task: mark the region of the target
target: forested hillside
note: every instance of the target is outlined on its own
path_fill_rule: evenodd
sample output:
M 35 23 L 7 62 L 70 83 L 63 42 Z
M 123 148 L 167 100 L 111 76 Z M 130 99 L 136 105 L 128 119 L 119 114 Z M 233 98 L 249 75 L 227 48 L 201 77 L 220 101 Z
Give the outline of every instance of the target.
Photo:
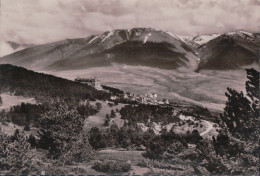
M 11 65 L 7 64 L 2 64 L 4 65 L 0 65 L 0 92 L 8 92 L 16 94 L 14 95 L 19 95 L 29 97 L 35 97 L 39 101 L 54 99 L 60 99 L 64 100 L 65 98 L 70 99 L 78 100 L 83 99 L 105 99 L 109 96 L 105 92 L 99 91 L 87 85 L 85 85 L 64 79 L 49 75 L 28 70 L 24 68 Z

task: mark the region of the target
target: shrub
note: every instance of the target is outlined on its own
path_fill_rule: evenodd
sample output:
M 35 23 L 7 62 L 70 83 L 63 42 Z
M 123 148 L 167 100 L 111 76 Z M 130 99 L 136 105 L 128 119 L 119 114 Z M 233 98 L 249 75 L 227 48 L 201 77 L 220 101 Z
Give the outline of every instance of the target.
M 19 173 L 27 173 L 25 174 L 31 173 L 38 170 L 40 166 L 38 166 L 42 163 L 40 161 L 35 159 L 36 151 L 31 149 L 30 146 L 29 142 L 27 142 L 27 138 L 24 134 L 17 131 L 13 140 L 1 133 L 1 129 L 0 131 L 0 170 L 7 173 L 14 173 L 12 174 Z
M 98 102 L 96 104 L 97 109 L 100 110 L 102 109 L 102 104 Z
M 107 126 L 105 127 L 109 126 L 109 119 L 106 118 L 104 123 L 103 126 Z
M 58 159 L 62 156 L 67 154 L 73 147 L 74 144 L 78 142 L 82 133 L 83 133 L 84 119 L 75 111 L 64 112 L 64 110 L 60 109 L 55 112 L 56 113 L 50 112 L 48 113 L 42 118 L 40 123 L 41 127 L 37 135 L 39 139 L 38 144 L 39 148 L 46 149 L 50 150 L 49 151 L 49 157 L 54 159 Z M 88 139 L 85 146 L 88 150 L 92 150 L 88 144 Z
M 60 158 L 63 164 L 73 164 L 73 162 L 88 162 L 92 157 L 94 153 L 94 152 L 91 147 L 88 140 L 88 136 L 85 134 L 80 134 L 78 140 L 74 142 L 70 149 Z
M 49 107 L 47 105 L 37 104 L 23 103 L 20 105 L 14 106 L 10 108 L 10 112 L 5 112 L 6 116 L 9 116 L 13 123 L 21 126 L 30 125 L 32 125 L 37 126 L 39 121 L 40 115 L 47 111 L 48 111 Z
M 97 171 L 103 172 L 106 173 L 119 173 L 126 172 L 130 171 L 131 167 L 131 164 L 124 161 L 107 160 L 103 161 L 99 161 L 94 164 L 92 168 L 96 170 Z
M 24 128 L 24 131 L 30 131 L 30 128 L 29 124 L 26 124 Z
M 3 101 L 2 102 L 2 97 L 0 95 L 0 107 L 2 105 Z
M 77 108 L 78 113 L 82 116 L 89 117 L 87 116 L 93 115 L 98 112 L 96 111 L 98 110 L 96 110 L 89 104 L 85 104 L 87 105 L 78 105 Z
M 30 135 L 27 141 L 29 142 L 32 148 L 38 147 L 37 146 L 37 142 L 35 137 L 31 134 Z
M 116 116 L 116 115 L 113 109 L 111 111 L 110 118 L 115 118 Z
M 150 141 L 147 145 L 146 148 L 146 152 L 142 154 L 144 157 L 152 159 L 161 159 L 163 155 L 163 154 L 166 150 L 166 145 L 165 145 L 167 141 L 163 139 L 162 138 L 162 134 L 161 136 L 157 136 L 155 137 L 151 140 Z

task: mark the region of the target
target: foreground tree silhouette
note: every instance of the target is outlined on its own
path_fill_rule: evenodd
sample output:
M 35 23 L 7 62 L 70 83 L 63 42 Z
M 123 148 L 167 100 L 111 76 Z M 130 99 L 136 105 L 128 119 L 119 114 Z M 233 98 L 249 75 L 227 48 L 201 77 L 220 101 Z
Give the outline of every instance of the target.
M 248 82 L 247 80 L 246 83 L 246 88 L 247 94 L 251 99 L 253 101 L 257 101 L 254 103 L 258 103 L 259 101 L 259 72 L 258 72 L 255 70 L 251 68 L 252 69 L 246 69 L 247 73 Z
M 250 99 L 245 96 L 242 92 L 238 92 L 230 88 L 227 88 L 228 92 L 224 94 L 228 97 L 228 99 L 225 106 L 223 115 L 220 116 L 226 126 L 228 131 L 235 137 L 239 138 L 243 140 L 251 140 L 253 141 L 258 140 L 259 136 L 258 130 L 259 124 L 259 104 L 258 106 L 259 98 L 259 72 L 253 69 L 247 69 L 247 78 L 249 79 L 246 83 L 246 88 L 247 94 L 250 98 Z

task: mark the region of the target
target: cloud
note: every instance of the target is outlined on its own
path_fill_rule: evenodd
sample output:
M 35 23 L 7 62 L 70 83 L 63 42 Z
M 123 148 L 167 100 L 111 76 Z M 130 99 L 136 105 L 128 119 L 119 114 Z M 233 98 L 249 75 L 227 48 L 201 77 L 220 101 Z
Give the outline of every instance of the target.
M 0 49 L 1 53 L 0 51 L 0 57 L 3 56 L 10 54 L 15 51 L 14 50 L 7 42 L 1 42 L 0 45 Z
M 176 34 L 185 35 L 196 35 L 200 33 L 207 33 L 224 32 L 232 30 L 241 29 L 252 31 L 257 31 L 260 23 L 260 5 L 258 0 L 238 0 L 234 1 L 220 0 L 2 0 L 0 21 L 1 25 L 0 29 L 1 41 L 14 41 L 20 43 L 30 43 L 37 44 L 51 42 L 68 38 L 86 37 L 93 34 L 97 34 L 109 30 L 121 28 L 146 27 L 152 27 L 157 29 L 166 30 Z

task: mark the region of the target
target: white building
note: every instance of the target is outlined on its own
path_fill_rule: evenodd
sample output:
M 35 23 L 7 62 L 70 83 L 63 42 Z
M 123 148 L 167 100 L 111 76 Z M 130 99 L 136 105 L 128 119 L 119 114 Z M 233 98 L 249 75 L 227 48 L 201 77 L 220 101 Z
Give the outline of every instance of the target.
M 79 78 L 79 77 L 74 80 L 77 82 L 79 82 L 83 84 L 86 84 L 95 88 L 99 90 L 103 89 L 102 88 L 100 82 L 96 79 L 95 78 L 93 79 Z

